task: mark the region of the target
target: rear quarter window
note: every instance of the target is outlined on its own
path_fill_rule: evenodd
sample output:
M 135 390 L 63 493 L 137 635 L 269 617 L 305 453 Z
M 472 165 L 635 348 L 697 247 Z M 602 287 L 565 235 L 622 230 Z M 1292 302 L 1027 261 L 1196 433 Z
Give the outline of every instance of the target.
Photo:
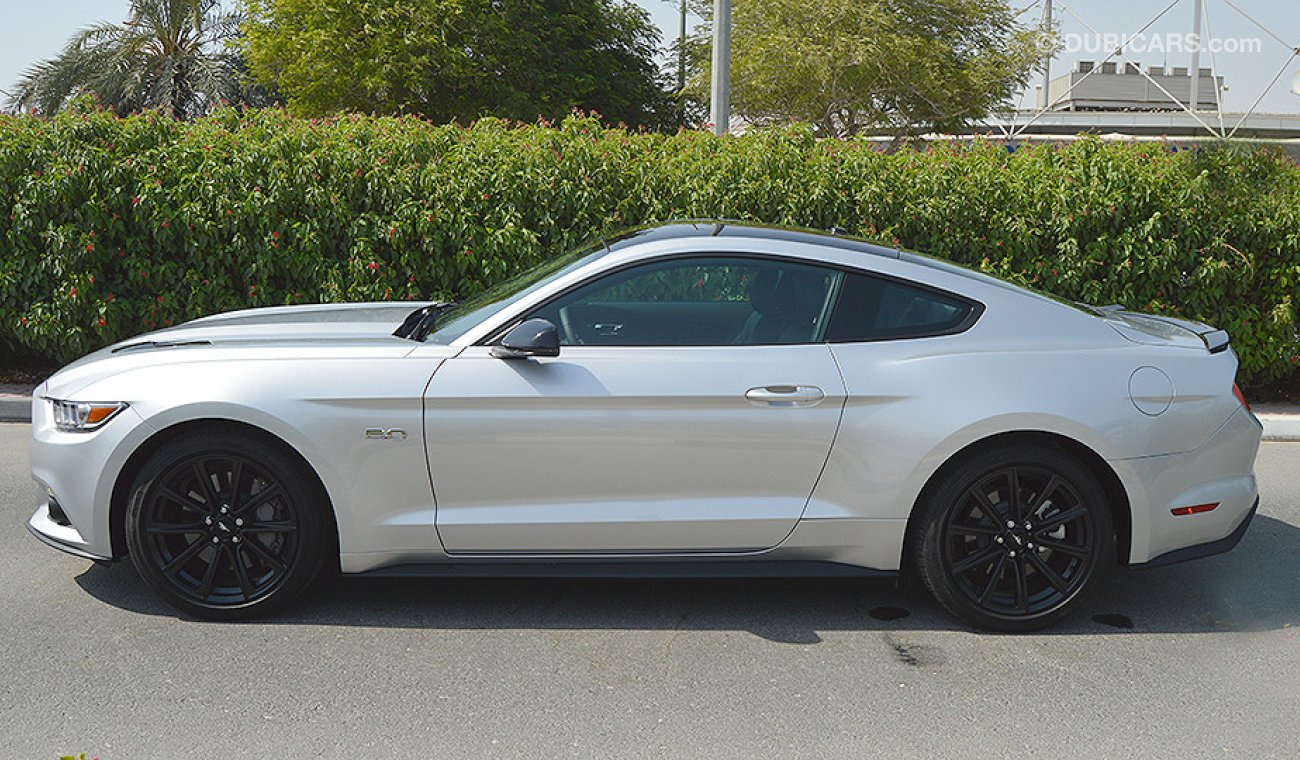
M 824 338 L 831 343 L 858 342 L 927 337 L 951 334 L 965 330 L 974 322 L 982 308 L 979 304 L 957 296 L 928 288 L 864 274 L 853 273 L 846 276 Z

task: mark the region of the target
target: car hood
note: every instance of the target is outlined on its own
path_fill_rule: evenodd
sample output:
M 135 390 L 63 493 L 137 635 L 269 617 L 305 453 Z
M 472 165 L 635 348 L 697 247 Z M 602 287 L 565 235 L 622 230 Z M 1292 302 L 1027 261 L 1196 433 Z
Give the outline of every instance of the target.
M 361 338 L 388 337 L 414 309 L 428 306 L 428 302 L 379 302 L 381 303 L 320 304 L 259 308 L 223 313 L 201 318 L 170 328 L 129 339 L 109 348 L 115 353 L 152 348 L 187 342 L 290 342 L 350 340 Z
M 416 344 L 392 334 L 411 311 L 427 306 L 430 302 L 382 302 L 347 304 L 320 304 L 250 309 L 213 315 L 122 341 L 78 359 L 53 375 L 41 389 L 41 394 L 65 398 L 102 377 L 147 366 L 188 361 L 214 361 L 286 355 L 286 351 L 301 357 L 354 355 L 358 357 L 407 354 Z

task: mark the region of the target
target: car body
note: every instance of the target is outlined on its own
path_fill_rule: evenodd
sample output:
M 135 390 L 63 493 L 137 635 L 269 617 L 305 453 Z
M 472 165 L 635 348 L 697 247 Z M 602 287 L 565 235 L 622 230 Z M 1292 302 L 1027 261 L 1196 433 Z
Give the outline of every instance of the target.
M 1158 564 L 1228 549 L 1244 533 L 1259 499 L 1252 468 L 1262 429 L 1233 385 L 1237 362 L 1224 333 L 1196 323 L 1070 304 L 934 259 L 837 235 L 725 223 L 680 223 L 645 229 L 555 262 L 464 305 L 369 303 L 263 308 L 210 316 L 100 350 L 57 372 L 33 393 L 32 474 L 50 496 L 28 522 L 32 532 L 51 545 L 97 561 L 152 555 L 155 573 L 141 572 L 172 602 L 197 615 L 243 617 L 276 607 L 292 595 L 275 576 L 282 563 L 337 561 L 343 573 L 387 574 L 896 572 L 932 554 L 927 582 L 949 609 L 982 627 L 1020 629 L 1048 624 L 1078 604 L 1111 564 Z M 301 481 L 311 487 L 272 509 L 262 497 L 269 533 L 232 547 L 224 487 L 248 504 L 262 491 Z M 1004 552 L 1038 536 L 1041 545 L 1018 565 Z M 955 565 L 990 563 L 964 580 Z M 104 419 L 77 431 L 78 417 Z

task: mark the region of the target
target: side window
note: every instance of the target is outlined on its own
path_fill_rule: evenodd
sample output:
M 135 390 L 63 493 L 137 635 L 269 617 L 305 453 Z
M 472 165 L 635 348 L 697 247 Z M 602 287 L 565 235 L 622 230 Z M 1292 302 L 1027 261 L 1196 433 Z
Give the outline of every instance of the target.
M 609 275 L 560 296 L 528 316 L 546 319 L 557 325 L 562 345 L 661 346 L 752 345 L 820 342 L 841 272 L 803 263 L 752 258 L 704 257 L 656 261 Z
M 853 342 L 923 337 L 947 334 L 957 330 L 969 319 L 975 308 L 970 302 L 932 290 L 885 279 L 855 273 L 847 275 L 826 334 L 827 342 Z

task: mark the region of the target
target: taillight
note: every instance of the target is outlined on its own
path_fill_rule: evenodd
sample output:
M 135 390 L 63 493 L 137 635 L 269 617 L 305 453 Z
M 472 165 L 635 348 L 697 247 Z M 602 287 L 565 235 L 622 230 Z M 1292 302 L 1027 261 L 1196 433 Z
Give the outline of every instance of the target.
M 1251 410 L 1250 406 L 1237 384 L 1234 382 L 1232 390 L 1235 397 L 1249 413 Z

